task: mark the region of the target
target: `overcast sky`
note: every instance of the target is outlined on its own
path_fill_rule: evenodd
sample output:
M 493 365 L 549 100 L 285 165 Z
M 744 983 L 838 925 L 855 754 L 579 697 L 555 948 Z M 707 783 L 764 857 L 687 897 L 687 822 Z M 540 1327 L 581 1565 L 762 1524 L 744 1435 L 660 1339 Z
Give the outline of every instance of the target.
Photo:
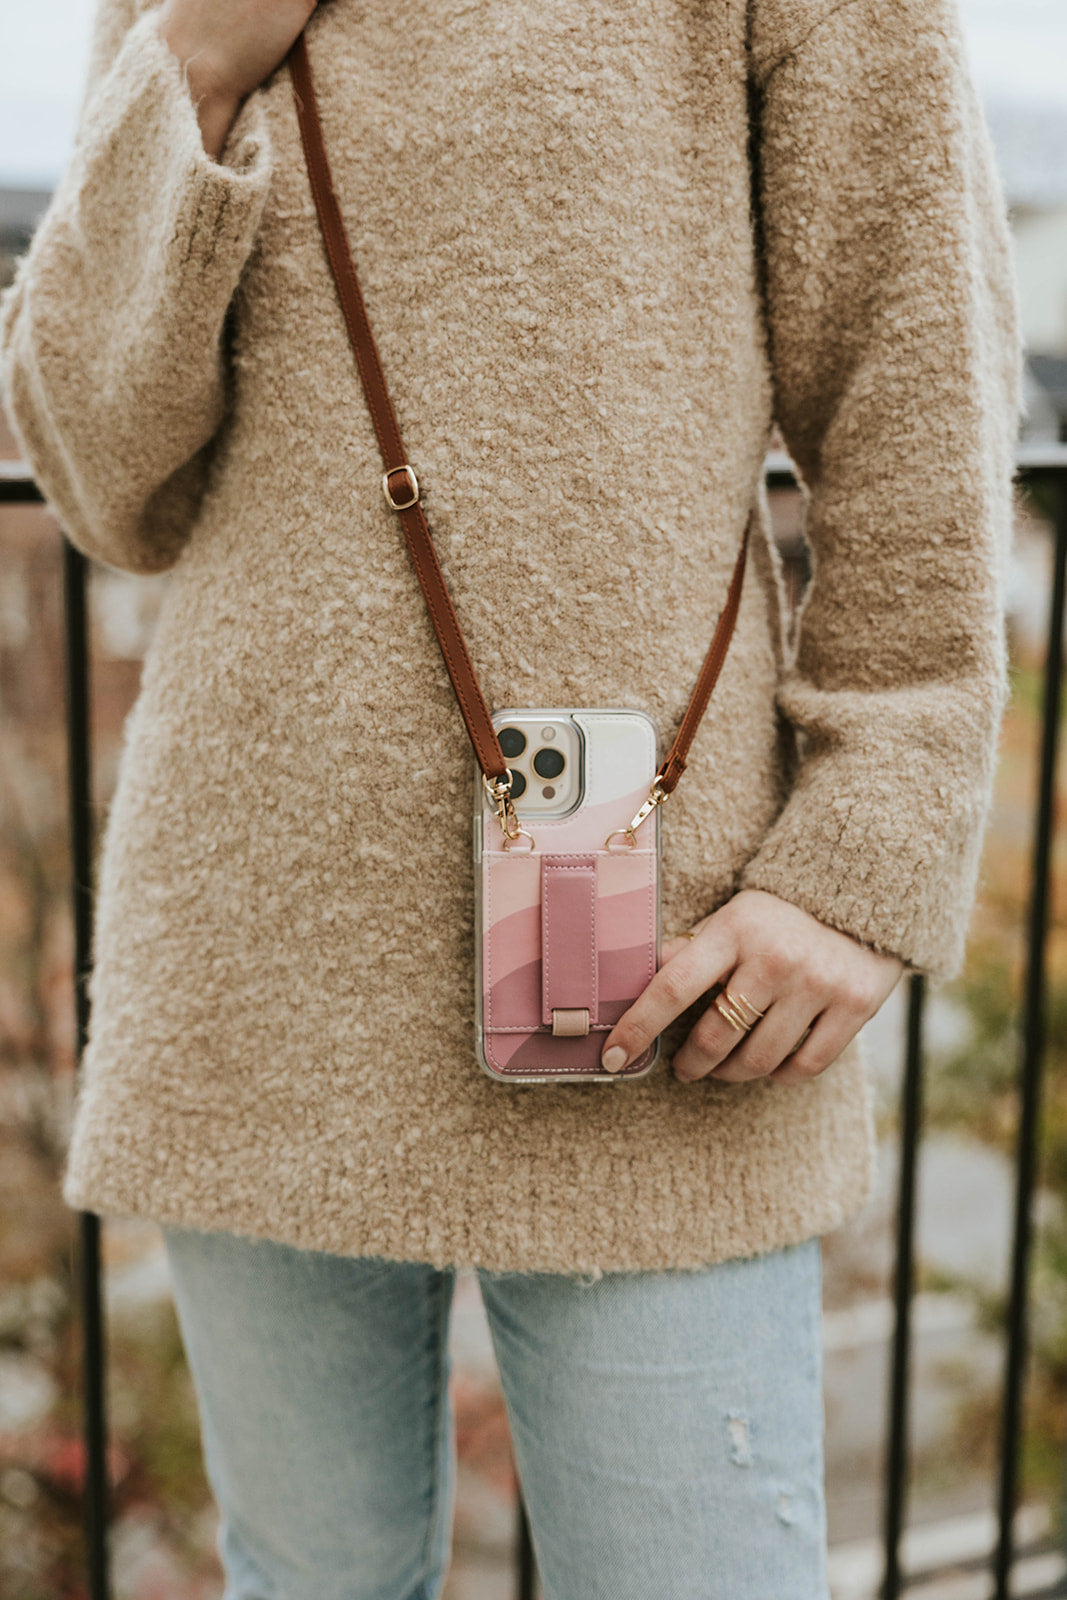
M 87 40 L 95 0 L 35 0 L 34 5 L 5 0 L 0 57 L 0 185 L 50 187 L 65 164 L 83 78 Z M 1067 3 L 1063 0 L 960 0 L 967 28 L 972 67 L 980 89 L 988 99 L 1038 108 L 1047 103 L 1067 109 Z

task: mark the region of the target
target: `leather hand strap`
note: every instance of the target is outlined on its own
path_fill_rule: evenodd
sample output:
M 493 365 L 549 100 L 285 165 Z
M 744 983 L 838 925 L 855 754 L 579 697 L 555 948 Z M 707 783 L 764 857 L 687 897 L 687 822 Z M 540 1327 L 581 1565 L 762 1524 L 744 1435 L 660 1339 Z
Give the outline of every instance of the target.
M 406 456 L 356 273 L 327 158 L 304 32 L 300 32 L 290 50 L 288 59 L 303 148 L 322 234 L 384 465 L 383 486 L 390 508 L 396 510 L 442 653 L 479 765 L 487 779 L 504 779 L 507 768 L 438 559 L 421 504 L 417 482 Z M 676 738 L 656 777 L 661 799 L 672 791 L 684 770 L 688 751 L 724 661 L 738 613 L 752 517 L 750 513 L 723 610 Z

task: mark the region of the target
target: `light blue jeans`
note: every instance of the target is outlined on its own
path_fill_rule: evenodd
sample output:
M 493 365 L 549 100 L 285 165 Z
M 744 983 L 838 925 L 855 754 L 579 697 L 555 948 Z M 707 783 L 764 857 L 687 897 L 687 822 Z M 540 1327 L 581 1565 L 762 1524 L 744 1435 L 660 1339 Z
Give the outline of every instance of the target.
M 692 1271 L 613 1273 L 592 1280 L 558 1274 L 478 1273 L 499 1369 L 545 1600 L 828 1600 L 824 1487 L 820 1240 L 814 1236 L 801 1244 Z M 199 1403 L 205 1467 L 220 1510 L 219 1551 L 227 1578 L 224 1600 L 436 1600 L 450 1554 L 454 1481 L 447 1334 L 455 1271 L 370 1257 L 341 1257 L 234 1234 L 164 1227 L 181 1331 Z

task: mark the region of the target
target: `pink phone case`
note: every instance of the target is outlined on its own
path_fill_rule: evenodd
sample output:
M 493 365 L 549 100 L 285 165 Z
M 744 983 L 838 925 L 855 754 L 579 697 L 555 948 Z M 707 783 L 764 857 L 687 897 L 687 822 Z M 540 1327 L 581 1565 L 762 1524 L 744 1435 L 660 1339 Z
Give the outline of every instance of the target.
M 493 1079 L 516 1082 L 594 1080 L 614 1082 L 646 1074 L 658 1060 L 658 1040 L 620 1074 L 604 1073 L 599 1061 L 606 1034 L 651 980 L 659 965 L 659 811 L 654 811 L 638 829 L 632 849 L 623 838 L 604 848 L 613 829 L 624 829 L 647 796 L 656 769 L 658 741 L 654 724 L 644 713 L 627 710 L 496 712 L 497 729 L 516 716 L 568 716 L 582 738 L 582 775 L 580 801 L 568 816 L 556 819 L 524 817 L 521 800 L 516 807 L 519 821 L 531 830 L 535 849 L 523 838 L 505 851 L 498 821 L 480 783 L 477 870 L 479 962 L 478 989 L 478 1052 L 481 1065 Z

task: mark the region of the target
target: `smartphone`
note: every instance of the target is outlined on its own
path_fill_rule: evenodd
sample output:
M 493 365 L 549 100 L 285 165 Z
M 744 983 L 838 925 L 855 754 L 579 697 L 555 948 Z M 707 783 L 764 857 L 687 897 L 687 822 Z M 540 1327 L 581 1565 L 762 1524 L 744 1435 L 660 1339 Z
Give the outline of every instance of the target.
M 607 1034 L 659 969 L 661 939 L 659 806 L 630 835 L 625 831 L 647 796 L 659 763 L 659 735 L 648 714 L 633 709 L 528 709 L 496 711 L 492 719 L 512 777 L 511 796 L 521 835 L 506 842 L 495 808 L 476 768 L 474 828 L 476 916 L 476 1046 L 479 1063 L 493 1080 L 514 1083 L 593 1081 L 615 1083 L 646 1075 L 659 1060 L 659 1039 L 618 1075 L 603 1071 L 599 1058 Z

